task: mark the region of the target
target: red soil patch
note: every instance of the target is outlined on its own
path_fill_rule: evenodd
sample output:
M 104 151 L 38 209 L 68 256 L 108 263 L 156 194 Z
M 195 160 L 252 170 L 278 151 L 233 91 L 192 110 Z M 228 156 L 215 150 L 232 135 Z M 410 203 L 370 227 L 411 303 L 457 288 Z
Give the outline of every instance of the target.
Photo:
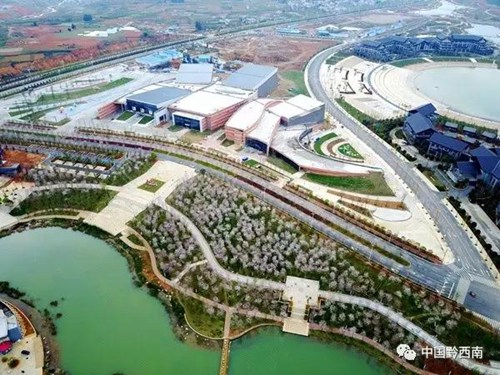
M 94 38 L 78 36 L 77 34 L 81 32 L 77 29 L 71 32 L 72 35 L 68 35 L 67 28 L 63 26 L 41 25 L 39 26 L 19 26 L 11 28 L 11 34 L 17 36 L 17 39 L 9 41 L 8 45 L 14 47 L 23 47 L 27 49 L 42 50 L 64 48 L 85 48 L 97 46 L 101 41 L 99 38 Z
M 31 9 L 18 5 L 17 5 L 11 4 L 13 5 L 9 5 L 6 9 L 0 11 L 0 19 L 8 20 L 9 19 L 16 19 L 24 16 L 33 15 L 34 11 Z
M 79 37 L 77 46 L 76 39 L 68 38 L 59 38 L 57 48 L 66 48 L 72 51 L 62 55 L 46 58 L 33 55 L 33 61 L 14 63 L 14 67 L 8 63 L 4 63 L 0 68 L 0 79 L 4 77 L 15 76 L 22 74 L 23 70 L 39 71 L 51 69 L 63 66 L 80 61 L 94 59 L 100 56 L 130 49 L 135 48 L 141 45 L 162 43 L 179 39 L 181 36 L 169 35 L 163 35 L 153 38 L 147 40 L 147 43 L 140 38 L 140 33 L 131 31 L 126 33 L 122 40 L 112 42 L 98 38 L 84 37 Z M 54 41 L 49 38 L 54 38 L 54 36 L 41 36 L 35 38 L 23 39 L 27 41 L 35 39 L 38 44 L 30 47 L 40 49 L 43 47 L 49 50 Z M 45 40 L 44 44 L 40 44 L 40 40 Z
M 436 359 L 430 358 L 425 361 L 426 368 L 424 368 L 428 371 L 440 375 L 446 375 L 450 374 L 455 375 L 474 375 L 471 371 L 458 365 L 450 359 Z
M 19 163 L 26 168 L 30 168 L 38 165 L 44 160 L 45 156 L 37 154 L 29 153 L 21 151 L 13 150 L 6 150 L 4 153 L 4 157 L 8 162 L 13 163 Z
M 279 37 L 272 32 L 255 36 L 245 36 L 224 40 L 216 43 L 216 47 L 220 48 L 220 53 L 224 59 L 229 60 L 243 60 L 242 61 L 273 65 L 283 70 L 301 70 L 306 62 L 321 49 L 334 44 L 330 41 L 320 41 L 304 39 L 294 39 L 286 37 Z

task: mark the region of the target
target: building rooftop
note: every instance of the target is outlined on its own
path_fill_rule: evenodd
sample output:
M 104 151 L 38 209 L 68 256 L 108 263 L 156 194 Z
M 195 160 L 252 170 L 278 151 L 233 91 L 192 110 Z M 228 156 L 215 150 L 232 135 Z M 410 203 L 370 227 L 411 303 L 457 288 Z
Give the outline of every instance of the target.
M 271 99 L 258 99 L 249 102 L 244 105 L 237 110 L 226 123 L 226 127 L 244 131 L 254 126 L 260 119 L 263 115 L 267 105 L 268 105 L 274 102 L 279 103 Z
M 494 140 L 497 136 L 497 134 L 493 132 L 490 132 L 486 131 L 482 133 L 482 136 L 488 139 L 490 139 Z
M 256 90 L 262 83 L 268 79 L 273 75 L 277 73 L 277 68 L 270 66 L 259 65 L 250 63 L 245 65 L 222 82 L 226 86 L 239 88 L 247 90 Z
M 496 165 L 491 172 L 491 176 L 492 174 L 495 178 L 500 179 L 500 161 L 499 159 Z
M 7 318 L 4 313 L 2 309 L 0 309 L 0 340 L 3 339 L 7 338 L 8 334 L 8 325 Z
M 288 102 L 282 102 L 273 107 L 269 109 L 273 113 L 280 116 L 281 117 L 287 118 L 291 118 L 300 115 L 304 113 L 303 109 L 291 104 Z
M 298 138 L 304 131 L 304 126 L 296 125 L 298 126 L 290 126 L 285 129 L 283 127 L 278 129 L 273 140 L 272 148 L 282 154 L 299 166 L 309 170 L 322 171 L 336 173 L 339 175 L 345 175 L 349 174 L 356 175 L 366 175 L 372 172 L 379 172 L 381 169 L 366 165 L 350 164 L 324 157 L 305 149 L 298 143 Z
M 419 113 L 427 117 L 434 114 L 437 110 L 435 106 L 431 103 L 428 103 L 410 110 L 409 113 L 413 114 L 415 113 Z
M 450 39 L 456 41 L 476 41 L 476 42 L 480 41 L 485 40 L 485 38 L 481 36 L 476 35 L 462 34 L 454 34 L 450 36 Z
M 462 141 L 467 142 L 469 144 L 476 144 L 474 143 L 478 142 L 476 138 L 468 136 L 467 137 L 466 135 L 461 137 Z
M 288 103 L 300 108 L 304 110 L 305 111 L 311 111 L 318 108 L 322 107 L 324 105 L 323 103 L 312 98 L 308 96 L 300 94 L 300 95 L 295 96 L 287 100 Z
M 297 116 L 307 114 L 307 113 L 320 108 L 325 105 L 323 103 L 304 95 L 298 95 L 293 97 L 270 108 L 270 111 L 280 116 L 288 119 Z
M 266 111 L 258 123 L 257 127 L 251 131 L 248 135 L 248 137 L 258 140 L 265 143 L 265 144 L 270 145 L 274 134 L 276 130 L 280 125 L 280 116 L 274 114 Z
M 477 129 L 473 127 L 469 126 L 465 126 L 462 131 L 464 132 L 471 133 L 475 134 L 477 131 Z
M 204 63 L 198 64 L 184 64 L 186 63 L 180 65 L 176 78 L 176 82 L 183 84 L 210 84 L 212 81 L 213 65 Z
M 440 133 L 435 133 L 430 137 L 429 142 L 444 147 L 453 151 L 461 152 L 467 149 L 468 145 L 467 143 L 454 138 L 449 137 Z
M 476 178 L 480 173 L 475 163 L 474 162 L 466 161 L 460 161 L 456 163 L 457 165 L 457 169 L 459 170 L 463 177 L 468 178 Z
M 167 49 L 162 51 L 145 56 L 135 59 L 139 64 L 146 65 L 150 67 L 158 66 L 159 65 L 164 64 L 175 59 L 183 58 L 183 54 L 176 50 Z
M 484 146 L 480 146 L 470 152 L 471 156 L 475 158 L 480 166 L 481 170 L 486 173 L 488 173 L 494 170 L 500 160 L 500 156 L 491 150 Z
M 448 122 L 450 121 L 446 122 L 444 126 L 447 128 L 452 129 L 456 129 L 454 130 L 458 129 L 458 124 L 453 122 Z
M 172 87 L 162 87 L 132 95 L 126 98 L 132 100 L 139 102 L 155 105 L 157 106 L 169 101 L 184 97 L 192 93 L 191 91 L 183 89 Z
M 234 105 L 244 102 L 244 99 L 238 98 L 231 96 L 201 90 L 188 95 L 169 106 L 170 109 L 175 110 L 198 114 L 202 116 L 209 116 Z
M 418 134 L 426 131 L 430 129 L 433 129 L 432 121 L 421 113 L 417 112 L 417 113 L 412 114 L 406 118 L 405 122 L 406 121 L 415 134 Z

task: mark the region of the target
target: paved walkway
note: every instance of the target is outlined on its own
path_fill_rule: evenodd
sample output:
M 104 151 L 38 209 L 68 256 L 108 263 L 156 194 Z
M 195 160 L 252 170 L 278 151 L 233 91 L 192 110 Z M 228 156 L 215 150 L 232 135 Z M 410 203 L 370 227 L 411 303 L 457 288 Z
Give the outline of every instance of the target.
M 174 208 L 163 203 L 159 202 L 155 202 L 182 221 L 185 226 L 191 231 L 196 241 L 197 241 L 211 268 L 223 278 L 242 283 L 264 288 L 282 290 L 284 289 L 285 284 L 263 279 L 259 279 L 236 274 L 222 268 L 216 259 L 208 243 L 201 233 L 191 220 Z M 352 296 L 328 291 L 320 290 L 320 297 L 333 301 L 360 306 L 377 312 L 386 317 L 425 342 L 433 346 L 446 346 L 442 342 L 405 318 L 400 314 L 381 304 L 361 297 Z M 456 358 L 455 361 L 466 368 L 478 371 L 483 374 L 494 375 L 500 375 L 500 369 L 495 369 L 485 365 L 469 360 Z
M 483 210 L 476 204 L 472 204 L 466 199 L 462 199 L 461 202 L 464 209 L 471 215 L 473 219 L 477 224 L 482 234 L 486 237 L 487 241 L 492 245 L 492 250 L 499 254 L 500 254 L 500 231 L 498 228 Z
M 156 204 L 170 213 L 182 221 L 191 232 L 193 236 L 198 243 L 208 263 L 213 270 L 222 277 L 229 280 L 259 288 L 279 290 L 284 290 L 285 284 L 269 280 L 254 278 L 233 273 L 220 266 L 213 253 L 208 243 L 202 234 L 193 222 L 179 211 L 165 203 L 164 197 L 158 196 L 153 200 Z M 359 297 L 352 296 L 326 291 L 320 291 L 320 296 L 324 298 L 339 302 L 353 304 L 373 310 L 385 316 L 429 344 L 435 346 L 443 346 L 444 344 L 399 314 L 388 308 L 378 303 Z M 152 270 L 155 276 L 167 289 L 173 288 L 188 296 L 195 298 L 207 304 L 223 310 L 227 312 L 230 308 L 224 305 L 220 304 L 198 295 L 191 290 L 181 286 L 165 278 L 159 271 L 154 253 L 152 249 L 138 232 L 125 226 L 124 230 L 135 235 L 144 241 L 145 245 L 141 246 L 136 245 L 131 247 L 140 250 L 146 250 L 149 254 Z M 500 375 L 500 369 L 495 369 L 469 360 L 459 359 L 455 359 L 459 364 L 467 368 L 476 370 L 483 374 L 494 375 Z M 246 311 L 246 315 L 250 316 L 261 317 L 265 319 L 276 318 L 256 311 Z M 59 215 L 49 215 L 45 217 L 37 217 L 37 219 L 57 217 Z M 74 220 L 77 217 L 63 217 Z M 26 218 L 27 221 L 32 218 Z M 239 309 L 237 312 L 241 313 Z
M 152 203 L 154 199 L 160 197 L 164 199 L 181 183 L 195 175 L 194 169 L 174 163 L 166 161 L 157 161 L 149 171 L 120 188 L 118 193 L 104 209 L 85 220 L 86 223 L 96 226 L 106 231 L 115 236 L 126 229 L 127 223 L 135 217 Z M 149 192 L 140 188 L 143 185 L 150 179 L 156 179 L 165 183 L 156 193 Z

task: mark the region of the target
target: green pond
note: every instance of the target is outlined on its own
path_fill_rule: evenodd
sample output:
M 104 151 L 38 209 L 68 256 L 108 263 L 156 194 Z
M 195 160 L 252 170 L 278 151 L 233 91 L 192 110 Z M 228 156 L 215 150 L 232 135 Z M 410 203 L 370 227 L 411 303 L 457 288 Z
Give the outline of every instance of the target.
M 59 312 L 64 315 L 56 321 L 63 367 L 73 375 L 109 375 L 118 372 L 128 375 L 202 375 L 218 374 L 220 352 L 191 347 L 178 341 L 173 334 L 168 316 L 161 304 L 145 292 L 133 285 L 126 261 L 121 255 L 105 242 L 84 234 L 61 228 L 43 228 L 19 233 L 0 239 L 0 280 L 8 280 L 15 287 L 24 291 L 33 298 L 39 310 L 46 307 L 54 314 Z M 230 375 L 304 374 L 327 375 L 352 373 L 359 375 L 386 375 L 391 371 L 371 361 L 368 356 L 339 346 L 320 343 L 307 338 L 283 334 L 276 329 L 268 329 L 233 342 L 230 361 Z M 55 300 L 59 301 L 58 307 L 50 307 L 49 302 Z

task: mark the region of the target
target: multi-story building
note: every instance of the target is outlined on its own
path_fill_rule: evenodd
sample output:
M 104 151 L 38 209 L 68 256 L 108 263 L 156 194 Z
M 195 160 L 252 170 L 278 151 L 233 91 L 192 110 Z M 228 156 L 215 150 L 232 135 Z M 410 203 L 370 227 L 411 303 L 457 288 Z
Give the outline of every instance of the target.
M 242 105 L 246 102 L 246 99 L 218 93 L 200 90 L 182 98 L 169 106 L 169 110 L 172 115 L 172 121 L 174 125 L 185 126 L 197 131 L 215 130 L 223 126 L 232 114 Z
M 398 36 L 385 38 L 375 41 L 365 41 L 353 48 L 356 55 L 370 59 L 383 62 L 401 59 L 432 55 L 459 56 L 463 55 L 470 56 L 478 55 L 485 56 L 493 54 L 495 48 L 484 37 L 472 35 L 453 35 L 442 37 L 412 38 Z
M 448 157 L 455 160 L 459 158 L 469 147 L 468 143 L 462 141 L 455 138 L 444 135 L 436 132 L 429 138 L 429 143 L 427 151 L 427 154 L 439 158 Z
M 245 65 L 221 83 L 225 86 L 232 87 L 238 89 L 248 90 L 256 92 L 258 97 L 266 97 L 278 86 L 278 69 L 274 67 L 254 64 L 249 63 Z
M 404 122 L 403 128 L 403 132 L 406 138 L 410 144 L 420 144 L 425 140 L 429 139 L 434 132 L 434 127 L 432 121 L 427 117 L 422 114 L 417 112 L 409 115 Z

